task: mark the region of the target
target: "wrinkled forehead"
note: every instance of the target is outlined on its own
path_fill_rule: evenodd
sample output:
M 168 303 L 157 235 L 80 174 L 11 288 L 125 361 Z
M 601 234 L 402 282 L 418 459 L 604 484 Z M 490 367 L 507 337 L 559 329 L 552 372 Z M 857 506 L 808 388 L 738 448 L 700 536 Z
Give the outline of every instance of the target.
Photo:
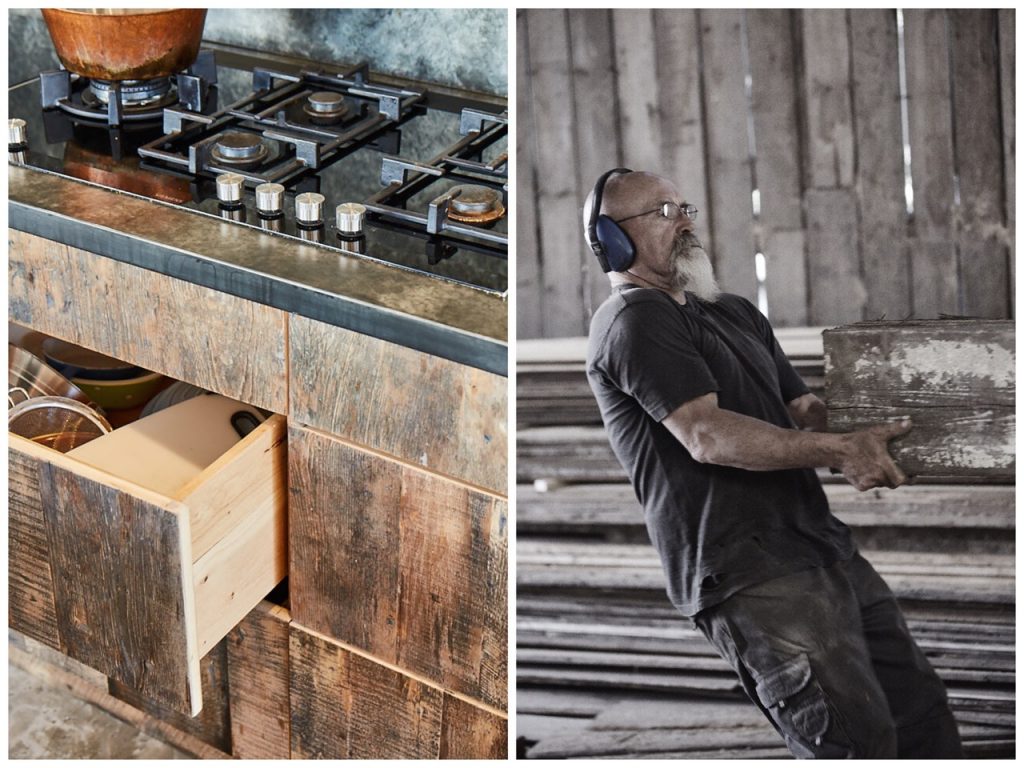
M 681 200 L 678 189 L 672 181 L 654 174 L 638 172 L 615 177 L 608 183 L 603 210 L 613 217 L 629 215 L 637 211 L 654 208 L 664 202 Z

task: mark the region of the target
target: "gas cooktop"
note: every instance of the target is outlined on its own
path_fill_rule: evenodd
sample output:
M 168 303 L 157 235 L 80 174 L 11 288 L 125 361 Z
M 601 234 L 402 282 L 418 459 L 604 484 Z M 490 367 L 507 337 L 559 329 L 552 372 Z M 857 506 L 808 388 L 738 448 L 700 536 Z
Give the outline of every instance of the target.
M 218 46 L 203 50 L 194 65 L 177 76 L 156 81 L 118 83 L 92 82 L 63 71 L 50 72 L 9 89 L 9 161 L 269 232 L 282 238 L 282 249 L 290 239 L 318 243 L 327 259 L 332 249 L 503 295 L 507 292 L 508 235 L 507 114 L 502 99 L 373 75 L 365 64 L 344 67 L 305 62 Z

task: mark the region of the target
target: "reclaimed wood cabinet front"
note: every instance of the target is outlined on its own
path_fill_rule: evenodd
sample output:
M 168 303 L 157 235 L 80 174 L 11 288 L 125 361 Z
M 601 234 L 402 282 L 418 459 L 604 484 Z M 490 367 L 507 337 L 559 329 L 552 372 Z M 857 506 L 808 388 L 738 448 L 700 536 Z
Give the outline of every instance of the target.
M 156 702 L 195 715 L 202 709 L 200 661 L 286 574 L 286 471 L 284 417 L 274 415 L 171 499 L 11 434 L 11 466 L 17 468 L 20 481 L 12 487 L 12 511 L 18 530 L 34 532 L 35 548 L 12 546 L 11 573 L 32 560 L 35 587 L 24 594 L 46 607 L 52 601 L 52 622 L 48 610 L 28 611 L 12 589 L 11 627 L 43 641 Z M 51 583 L 45 583 L 47 564 Z

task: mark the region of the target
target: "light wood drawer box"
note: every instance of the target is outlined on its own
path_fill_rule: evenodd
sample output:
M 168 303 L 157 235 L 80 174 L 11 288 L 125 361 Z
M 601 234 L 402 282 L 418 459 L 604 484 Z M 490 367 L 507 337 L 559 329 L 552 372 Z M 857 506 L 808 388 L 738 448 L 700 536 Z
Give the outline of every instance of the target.
M 19 509 L 39 512 L 51 574 L 58 649 L 152 700 L 195 716 L 202 708 L 200 660 L 287 575 L 285 417 L 274 415 L 220 458 L 173 498 L 125 481 L 15 435 L 9 435 L 11 460 L 32 482 L 18 482 Z

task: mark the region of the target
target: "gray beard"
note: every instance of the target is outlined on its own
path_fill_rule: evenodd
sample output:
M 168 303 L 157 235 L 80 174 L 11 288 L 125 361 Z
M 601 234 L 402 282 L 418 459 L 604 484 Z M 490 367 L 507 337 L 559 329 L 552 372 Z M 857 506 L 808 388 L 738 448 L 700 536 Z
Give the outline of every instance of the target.
M 714 275 L 710 259 L 697 239 L 691 233 L 684 233 L 674 241 L 672 253 L 673 265 L 673 287 L 677 290 L 686 290 L 696 295 L 698 299 L 711 303 L 715 302 L 721 293 Z

